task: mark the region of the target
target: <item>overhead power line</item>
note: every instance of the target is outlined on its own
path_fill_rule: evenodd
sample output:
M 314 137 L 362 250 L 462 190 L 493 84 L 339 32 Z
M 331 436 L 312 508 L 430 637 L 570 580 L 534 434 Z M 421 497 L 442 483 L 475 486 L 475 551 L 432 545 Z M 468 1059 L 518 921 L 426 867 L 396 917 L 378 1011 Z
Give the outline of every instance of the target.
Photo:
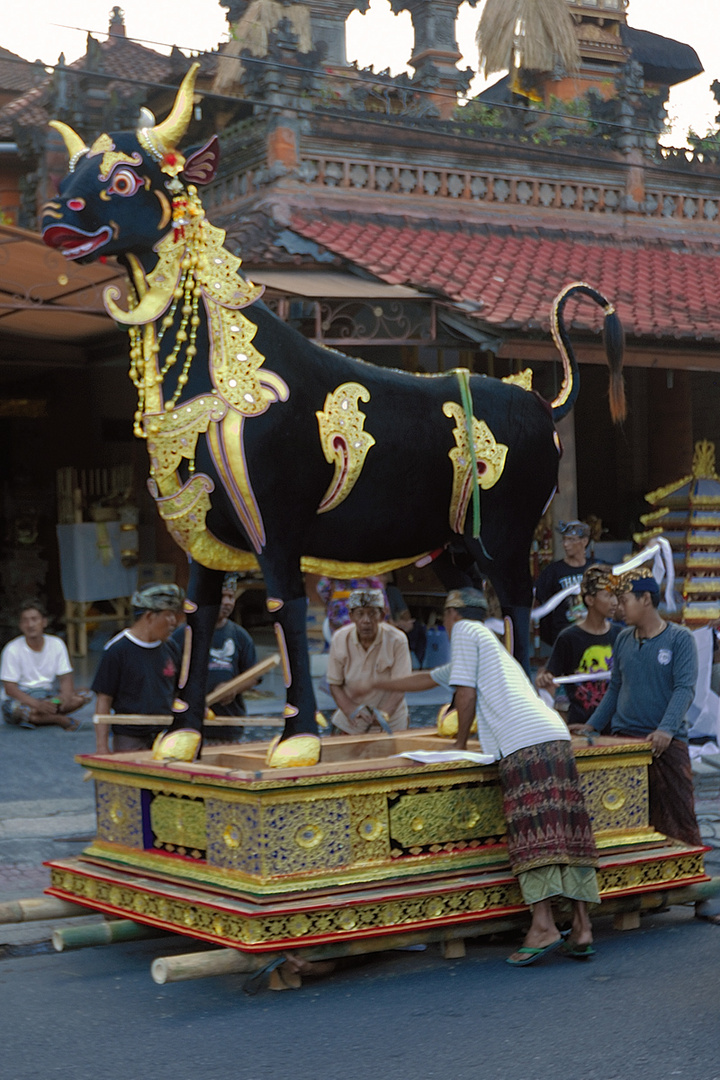
M 67 65 L 45 65 L 38 61 L 37 65 L 49 75 L 53 73 L 146 87 L 157 90 L 177 91 L 177 85 L 135 78 Z M 416 125 L 423 117 L 404 116 L 399 124 L 397 114 L 370 115 L 357 112 L 351 115 L 354 123 L 401 131 L 412 129 L 435 135 L 444 134 Z M 285 64 L 253 57 L 230 57 L 240 62 L 259 64 L 330 79 L 341 78 L 353 83 L 360 81 L 376 85 L 380 76 L 359 78 Z M 203 99 L 237 105 L 245 104 L 271 111 L 286 110 L 288 106 L 281 106 L 256 98 L 223 94 L 207 90 L 196 90 Z M 319 105 L 309 109 L 293 103 L 291 110 L 299 116 L 347 119 L 347 114 Z M 481 147 L 497 149 L 499 140 L 464 133 L 453 130 L 444 133 L 446 137 Z M 568 119 L 618 128 L 626 133 L 651 134 L 648 129 L 628 127 L 612 122 L 587 120 L 566 114 Z M 597 166 L 597 156 L 563 150 L 563 160 L 585 165 Z M 523 152 L 535 156 L 544 156 L 557 150 L 553 145 L 541 146 L 528 142 L 523 145 Z M 649 162 L 646 167 L 650 169 L 672 171 L 671 162 Z M 526 113 L 530 111 L 522 106 L 499 104 L 491 107 Z M 181 48 L 148 39 L 124 38 L 137 43 L 145 42 L 172 48 Z M 189 50 L 197 56 L 209 56 L 217 58 L 220 54 L 211 50 Z M 410 86 L 404 87 L 412 92 L 440 96 L 438 92 Z M 533 108 L 532 113 L 562 118 L 563 114 Z M 33 66 L 33 62 L 17 58 L 4 57 L 2 63 L 15 62 Z M 635 167 L 631 162 L 615 161 L 615 167 L 625 169 Z M 42 88 L 42 83 L 25 91 Z M 65 27 L 89 33 L 77 27 Z M 387 83 L 387 88 L 392 89 L 392 83 Z

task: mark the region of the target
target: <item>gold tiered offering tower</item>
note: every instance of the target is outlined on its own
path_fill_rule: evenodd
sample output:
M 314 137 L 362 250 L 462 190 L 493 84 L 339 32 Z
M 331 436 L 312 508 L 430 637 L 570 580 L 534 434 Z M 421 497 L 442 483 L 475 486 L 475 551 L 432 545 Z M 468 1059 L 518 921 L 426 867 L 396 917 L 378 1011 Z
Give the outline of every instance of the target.
M 646 499 L 655 509 L 640 517 L 645 530 L 634 534 L 634 539 L 641 547 L 662 534 L 672 546 L 677 581 L 682 583 L 682 598 L 681 621 L 692 629 L 720 620 L 720 479 L 715 470 L 715 445 L 707 440 L 696 443 L 691 474 L 646 495 Z

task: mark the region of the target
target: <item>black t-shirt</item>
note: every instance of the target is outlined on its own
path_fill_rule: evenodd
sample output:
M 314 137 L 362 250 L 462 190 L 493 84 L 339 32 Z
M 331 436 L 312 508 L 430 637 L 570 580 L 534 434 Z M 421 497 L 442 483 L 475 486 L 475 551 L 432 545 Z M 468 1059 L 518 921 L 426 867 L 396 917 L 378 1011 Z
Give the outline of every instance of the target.
M 125 631 L 109 643 L 102 655 L 91 689 L 97 694 L 106 694 L 111 696 L 113 711 L 120 714 L 171 715 L 174 698 L 180 657 L 176 644 L 172 641 L 149 643 L 140 642 Z M 149 742 L 162 729 L 130 725 L 113 725 L 113 733 L 142 738 Z
M 612 653 L 615 640 L 624 628 L 621 624 L 613 622 L 604 634 L 592 634 L 578 626 L 571 626 L 563 630 L 557 638 L 546 669 L 554 676 L 570 675 L 577 673 L 607 671 L 612 669 Z M 570 703 L 567 719 L 568 724 L 582 724 L 587 722 L 600 703 L 608 687 L 608 681 L 592 681 L 566 685 L 565 689 Z
M 251 637 L 245 629 L 228 619 L 223 627 L 214 630 L 209 656 L 208 673 L 206 688 L 208 694 L 219 685 L 228 681 L 250 668 L 257 662 L 255 646 Z M 216 716 L 244 716 L 246 712 L 243 697 L 239 694 L 228 704 L 215 703 L 211 708 Z M 182 654 L 185 626 L 174 631 L 172 638 Z M 210 729 L 209 734 L 213 737 L 219 729 Z M 224 733 L 236 729 L 221 729 Z
M 594 563 L 590 560 L 586 561 L 582 567 L 572 567 L 563 560 L 558 560 L 545 567 L 538 578 L 535 590 L 536 603 L 538 607 L 571 584 L 579 584 L 586 570 Z M 584 613 L 584 608 L 579 594 L 565 599 L 555 610 L 539 621 L 540 638 L 548 645 L 553 645 L 559 633 L 583 616 L 579 613 L 579 609 Z

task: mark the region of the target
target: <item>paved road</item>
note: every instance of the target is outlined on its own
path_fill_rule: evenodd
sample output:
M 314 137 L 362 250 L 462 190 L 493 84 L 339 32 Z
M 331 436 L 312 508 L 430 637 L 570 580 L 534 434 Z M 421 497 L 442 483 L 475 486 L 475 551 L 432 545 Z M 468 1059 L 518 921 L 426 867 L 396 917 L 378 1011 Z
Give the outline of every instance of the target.
M 433 947 L 424 952 L 393 952 L 359 961 L 297 992 L 244 994 L 240 975 L 157 988 L 148 972 L 153 957 L 195 947 L 176 937 L 60 954 L 47 951 L 51 925 L 0 927 L 0 1067 L 2 1080 L 243 1080 L 436 1080 L 704 1080 L 720 1080 L 718 1017 L 720 929 L 694 920 L 691 907 L 644 918 L 639 932 L 614 933 L 609 919 L 597 919 L 598 957 L 585 965 L 556 956 L 535 968 L 512 970 L 502 962 L 515 943 L 508 939 L 469 944 L 465 960 L 445 962 Z M 73 759 L 74 752 L 92 750 L 94 735 L 90 728 L 73 735 L 56 729 L 28 732 L 0 725 L 3 784 L 0 794 L 0 899 L 39 894 L 47 878 L 41 859 L 78 852 L 94 830 L 93 793 Z M 708 861 L 711 873 L 720 874 L 720 770 L 703 765 L 696 774 L 702 831 L 714 848 Z
M 558 956 L 533 969 L 513 970 L 502 962 L 510 947 L 507 941 L 470 946 L 465 960 L 443 961 L 435 950 L 392 953 L 366 960 L 296 992 L 244 994 L 240 975 L 159 987 L 151 982 L 148 969 L 152 958 L 175 950 L 172 939 L 103 947 L 81 952 L 9 958 L 0 963 L 0 1033 L 4 1080 L 141 1080 L 386 1080 L 663 1080 L 720 1080 L 717 979 L 720 966 L 720 930 L 693 920 L 691 909 L 678 909 L 645 919 L 639 932 L 613 933 L 607 920 L 598 920 L 598 957 L 582 965 Z

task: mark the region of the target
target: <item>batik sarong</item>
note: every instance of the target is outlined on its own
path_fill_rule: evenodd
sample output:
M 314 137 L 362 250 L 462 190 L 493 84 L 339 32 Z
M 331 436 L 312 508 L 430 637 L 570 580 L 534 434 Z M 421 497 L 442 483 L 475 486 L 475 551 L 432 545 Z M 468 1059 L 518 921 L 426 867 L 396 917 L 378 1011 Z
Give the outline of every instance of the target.
M 540 867 L 557 865 L 562 866 L 595 867 L 597 863 L 597 850 L 579 782 L 575 761 L 569 741 L 558 740 L 522 749 L 499 761 L 499 776 L 507 825 L 508 854 L 511 868 L 516 875 Z
M 649 822 L 658 832 L 692 846 L 699 846 L 703 844 L 694 810 L 694 794 L 691 764 L 687 744 L 674 738 L 665 751 L 654 759 L 648 770 L 649 802 Z

